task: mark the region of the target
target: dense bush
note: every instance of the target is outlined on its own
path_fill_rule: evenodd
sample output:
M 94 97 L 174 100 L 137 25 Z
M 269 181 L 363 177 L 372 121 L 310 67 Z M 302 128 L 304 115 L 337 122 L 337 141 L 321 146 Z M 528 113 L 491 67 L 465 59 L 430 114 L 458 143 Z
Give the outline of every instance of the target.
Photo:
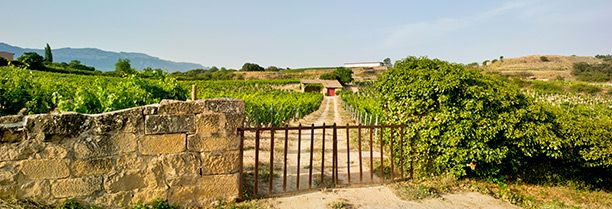
M 438 174 L 447 172 L 460 176 L 470 173 L 478 176 L 489 177 L 507 174 L 511 176 L 528 173 L 531 168 L 538 168 L 544 162 L 551 167 L 546 171 L 555 171 L 556 167 L 564 167 L 565 175 L 574 176 L 588 176 L 600 185 L 609 185 L 611 178 L 605 176 L 611 172 L 612 163 L 611 132 L 609 127 L 612 122 L 609 107 L 602 107 L 596 111 L 585 111 L 588 107 L 583 108 L 554 106 L 538 102 L 522 93 L 517 87 L 501 79 L 465 69 L 460 65 L 449 63 L 435 59 L 409 57 L 398 62 L 384 74 L 377 85 L 379 92 L 386 92 L 380 96 L 385 118 L 391 124 L 407 124 L 407 134 L 413 142 L 418 171 L 422 174 Z M 468 168 L 466 164 L 477 165 L 475 170 Z M 564 175 L 560 172 L 554 175 Z
M 243 71 L 264 71 L 265 69 L 259 65 L 254 63 L 245 63 L 241 68 L 240 70 Z
M 351 69 L 342 67 L 338 67 L 331 73 L 327 73 L 320 75 L 319 79 L 326 80 L 337 80 L 343 85 L 344 85 L 353 81 L 352 74 L 353 73 Z
M 573 65 L 572 74 L 579 80 L 584 81 L 601 82 L 612 81 L 612 64 L 606 63 L 595 64 L 581 63 L 577 63 Z
M 17 60 L 27 65 L 29 69 L 32 69 L 39 70 L 44 68 L 43 62 L 44 60 L 44 58 L 35 52 L 25 52 L 22 56 L 18 57 Z
M 549 62 L 550 61 L 548 57 L 544 56 L 540 56 L 539 60 L 540 58 L 540 61 L 545 62 Z

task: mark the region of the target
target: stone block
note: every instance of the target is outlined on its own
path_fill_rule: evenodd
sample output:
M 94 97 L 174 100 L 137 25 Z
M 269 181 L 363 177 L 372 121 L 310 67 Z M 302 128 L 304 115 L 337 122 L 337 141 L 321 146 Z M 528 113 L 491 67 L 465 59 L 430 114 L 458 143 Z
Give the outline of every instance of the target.
M 21 182 L 18 186 L 16 191 L 19 198 L 30 199 L 38 201 L 42 201 L 46 202 L 47 200 L 51 199 L 51 195 L 50 184 L 48 180 L 36 180 L 32 181 Z
M 161 199 L 166 200 L 167 198 L 167 193 L 166 189 L 144 189 L 133 193 L 134 194 L 132 200 L 131 198 L 131 203 L 133 204 L 146 203 L 150 203 L 158 199 Z
M 64 179 L 53 181 L 51 185 L 51 192 L 54 197 L 58 198 L 75 197 L 84 196 L 88 196 L 102 189 L 102 177 L 93 177 L 91 178 L 80 178 Z
M 194 115 L 147 115 L 145 118 L 145 134 L 156 134 L 179 133 L 190 133 L 195 132 L 195 122 Z
M 27 122 L 25 125 L 29 138 L 40 138 L 39 134 L 40 135 L 59 135 L 69 137 L 73 137 L 83 132 L 85 121 L 87 120 L 87 116 L 82 114 L 74 113 L 65 113 L 63 114 L 54 115 L 50 114 L 43 114 L 27 116 Z
M 49 144 L 45 147 L 43 151 L 37 154 L 36 153 L 36 158 L 55 159 L 63 159 L 67 157 L 68 155 L 68 150 L 62 146 L 57 144 L 52 143 L 54 144 Z
M 199 154 L 193 153 L 182 153 L 178 154 L 173 154 L 160 156 L 153 160 L 149 160 L 148 167 L 152 170 L 159 170 L 163 176 L 164 179 L 173 178 L 177 178 L 183 175 L 198 175 L 200 172 L 201 163 Z
M 243 126 L 245 118 L 245 114 L 243 113 L 229 113 L 225 114 L 225 120 L 224 131 L 225 136 L 232 137 L 238 137 L 237 129 Z
M 10 129 L 6 129 L 0 126 L 0 143 L 13 143 L 22 141 L 26 139 L 26 135 L 25 132 L 21 131 L 14 130 Z
M 78 141 L 74 144 L 74 153 L 77 158 L 96 158 L 110 156 L 116 154 L 121 154 L 128 153 L 136 151 L 137 145 L 136 134 L 120 132 L 106 135 L 94 135 Z
M 224 115 L 219 113 L 204 113 L 202 114 L 198 114 L 195 116 L 196 122 L 196 133 L 204 135 L 210 135 L 215 133 L 219 133 L 223 130 L 225 129 L 226 120 L 225 119 Z
M 196 195 L 197 188 L 194 186 L 188 186 L 184 187 L 180 187 L 170 188 L 169 192 L 168 193 L 168 202 L 171 204 L 176 205 L 180 205 L 187 208 L 188 207 L 192 207 L 197 206 Z
M 189 101 L 167 100 L 162 100 L 159 107 L 158 112 L 159 115 L 175 115 L 179 114 L 181 115 L 192 114 L 196 114 L 201 113 L 206 111 L 205 103 L 203 100 Z
M 70 174 L 66 161 L 60 160 L 25 160 L 21 162 L 20 170 L 24 175 L 26 177 L 32 179 L 51 179 L 64 178 L 69 176 Z
M 90 132 L 95 135 L 100 135 L 105 134 L 109 132 L 116 132 L 120 131 L 125 132 L 135 133 L 142 129 L 143 124 L 144 120 L 143 115 L 143 107 L 133 107 L 135 108 L 124 109 L 111 112 L 96 114 L 87 115 L 87 119 L 83 127 L 83 132 Z
M 113 158 L 99 158 L 97 159 L 87 159 L 77 160 L 73 161 L 71 166 L 72 168 L 72 174 L 77 177 L 97 175 L 108 174 L 113 171 L 114 163 Z
M 209 151 L 232 150 L 239 149 L 239 137 L 225 137 L 218 133 L 214 133 L 211 135 L 199 134 L 187 135 L 187 146 L 188 150 L 193 151 L 200 152 Z
M 213 202 L 219 199 L 223 199 L 229 202 L 235 201 L 239 196 L 239 174 L 229 174 L 227 175 L 218 175 L 202 176 L 196 185 L 194 193 L 196 198 L 199 205 L 208 205 Z
M 146 187 L 146 174 L 136 171 L 128 171 L 106 177 L 104 181 L 104 187 L 107 192 L 112 193 L 124 191 L 130 191 L 132 190 Z
M 158 114 L 158 110 L 160 106 L 159 104 L 153 104 L 149 105 L 143 106 L 143 115 L 153 115 Z
M 151 155 L 168 154 L 179 153 L 185 151 L 186 147 L 186 134 L 178 133 L 180 134 L 174 134 L 152 135 L 145 135 L 143 139 L 140 140 L 139 146 L 139 150 L 141 154 L 146 155 Z
M 239 166 L 239 150 L 233 151 L 219 151 L 205 152 L 201 153 L 202 167 L 202 175 L 221 174 L 225 174 L 234 173 L 238 172 Z
M 211 112 L 224 113 L 244 113 L 245 106 L 244 101 L 240 100 L 241 99 L 222 98 L 218 98 L 216 99 L 210 99 L 204 100 L 205 102 L 206 109 Z
M 3 144 L 0 147 L 0 161 L 18 160 L 22 160 L 26 159 L 31 158 L 37 153 L 42 152 L 45 148 L 45 143 L 41 141 L 26 140 L 19 143 L 15 143 Z
M 109 208 L 129 208 L 127 207 L 131 205 L 132 198 L 134 194 L 132 191 L 130 191 L 125 192 L 105 193 L 95 198 L 93 202 L 95 205 L 106 206 Z

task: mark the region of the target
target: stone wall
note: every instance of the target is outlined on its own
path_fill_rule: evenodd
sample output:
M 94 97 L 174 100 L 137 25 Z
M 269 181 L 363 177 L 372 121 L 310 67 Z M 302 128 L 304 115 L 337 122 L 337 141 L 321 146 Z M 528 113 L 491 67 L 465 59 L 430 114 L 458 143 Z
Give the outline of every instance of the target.
M 0 198 L 30 199 L 51 204 L 71 198 L 91 204 L 107 207 L 121 207 L 143 202 L 150 202 L 157 198 L 166 199 L 171 203 L 183 206 L 207 206 L 216 199 L 234 200 L 239 195 L 239 140 L 235 130 L 242 124 L 244 117 L 244 104 L 241 100 L 225 99 L 211 99 L 185 102 L 165 100 L 158 104 L 93 115 L 71 113 L 0 117 Z

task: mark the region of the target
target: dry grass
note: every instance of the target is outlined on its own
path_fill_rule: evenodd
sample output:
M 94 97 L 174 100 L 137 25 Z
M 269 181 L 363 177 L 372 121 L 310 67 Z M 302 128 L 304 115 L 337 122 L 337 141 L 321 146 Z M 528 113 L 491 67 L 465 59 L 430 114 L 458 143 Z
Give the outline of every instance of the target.
M 399 197 L 406 200 L 416 200 L 439 197 L 444 194 L 462 191 L 475 191 L 501 199 L 524 208 L 612 208 L 612 195 L 610 192 L 598 190 L 589 190 L 576 186 L 554 186 L 536 185 L 521 183 L 508 183 L 498 182 L 496 183 L 473 179 L 459 180 L 451 176 L 442 176 L 438 177 L 433 177 L 417 180 L 411 180 L 397 183 L 390 186 Z

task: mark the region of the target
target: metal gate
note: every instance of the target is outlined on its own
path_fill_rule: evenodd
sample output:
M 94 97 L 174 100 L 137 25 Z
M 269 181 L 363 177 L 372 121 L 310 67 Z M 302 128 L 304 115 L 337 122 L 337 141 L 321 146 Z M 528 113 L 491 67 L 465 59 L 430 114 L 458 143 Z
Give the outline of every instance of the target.
M 412 159 L 406 156 L 412 156 L 412 148 L 410 140 L 404 140 L 404 125 L 334 125 L 300 126 L 238 128 L 238 133 L 240 137 L 240 170 L 241 196 L 258 197 L 275 195 L 326 187 L 333 188 L 355 185 L 381 184 L 411 178 L 413 174 Z

